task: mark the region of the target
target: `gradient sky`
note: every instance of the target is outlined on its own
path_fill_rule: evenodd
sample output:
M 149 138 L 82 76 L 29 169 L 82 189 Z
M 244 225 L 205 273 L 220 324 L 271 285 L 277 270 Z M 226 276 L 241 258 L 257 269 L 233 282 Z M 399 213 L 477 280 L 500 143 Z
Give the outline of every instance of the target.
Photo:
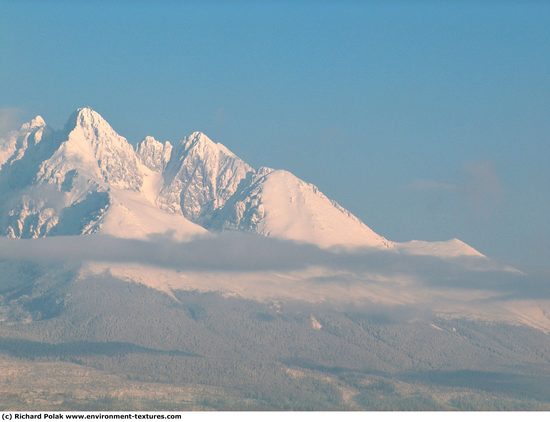
M 226 145 L 251 164 L 289 169 L 344 205 L 378 232 L 394 240 L 461 238 L 488 255 L 526 269 L 550 272 L 550 1 L 341 1 L 187 2 L 15 1 L 0 0 L 0 103 L 3 125 L 42 114 L 50 125 L 60 128 L 74 109 L 87 104 L 102 114 L 117 131 L 134 143 L 149 133 L 160 139 L 176 140 L 197 129 Z

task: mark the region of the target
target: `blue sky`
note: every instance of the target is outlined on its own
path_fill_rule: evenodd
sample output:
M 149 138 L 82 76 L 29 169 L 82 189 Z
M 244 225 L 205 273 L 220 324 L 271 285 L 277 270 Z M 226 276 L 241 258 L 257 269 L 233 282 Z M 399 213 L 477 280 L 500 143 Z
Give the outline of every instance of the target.
M 19 120 L 41 113 L 52 126 L 60 128 L 75 108 L 88 104 L 102 114 L 119 132 L 134 142 L 148 134 L 173 141 L 196 129 L 225 144 L 251 164 L 289 169 L 344 205 L 380 233 L 394 240 L 461 238 L 491 256 L 527 269 L 550 271 L 550 1 L 345 1 L 185 2 L 17 1 L 0 0 L 0 109 L 16 111 Z

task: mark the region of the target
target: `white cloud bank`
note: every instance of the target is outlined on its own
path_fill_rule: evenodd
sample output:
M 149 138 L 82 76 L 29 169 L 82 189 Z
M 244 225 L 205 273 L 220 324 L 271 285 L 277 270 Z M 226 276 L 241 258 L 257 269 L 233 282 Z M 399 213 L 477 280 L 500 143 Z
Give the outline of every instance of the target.
M 550 284 L 546 278 L 529 276 L 505 267 L 483 257 L 440 258 L 428 256 L 414 256 L 399 252 L 364 249 L 349 251 L 320 249 L 315 246 L 239 233 L 225 233 L 213 236 L 200 237 L 188 242 L 176 242 L 168 236 L 157 237 L 146 240 L 122 239 L 101 235 L 66 237 L 55 237 L 33 240 L 18 240 L 0 239 L 0 260 L 22 260 L 48 264 L 56 263 L 80 266 L 81 279 L 107 272 L 115 277 L 144 284 L 169 294 L 174 290 L 214 291 L 256 300 L 295 300 L 321 303 L 371 305 L 412 309 L 421 314 L 432 313 L 523 323 L 545 330 L 550 330 L 550 320 L 546 316 L 550 306 Z

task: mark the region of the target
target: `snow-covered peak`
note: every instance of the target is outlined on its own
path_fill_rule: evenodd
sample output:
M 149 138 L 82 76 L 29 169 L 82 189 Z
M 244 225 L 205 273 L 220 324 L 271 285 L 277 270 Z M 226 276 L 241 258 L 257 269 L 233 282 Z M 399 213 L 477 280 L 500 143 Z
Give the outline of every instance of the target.
M 69 131 L 76 130 L 82 131 L 86 136 L 90 136 L 92 138 L 97 138 L 100 133 L 111 135 L 116 135 L 120 137 L 106 120 L 96 111 L 89 107 L 85 107 L 79 108 L 71 115 L 67 124 Z
M 398 250 L 411 255 L 423 255 L 445 257 L 459 257 L 463 256 L 484 257 L 484 255 L 469 245 L 457 238 L 454 238 L 446 241 L 427 241 L 413 240 L 406 242 L 395 244 Z
M 146 136 L 143 140 L 138 143 L 137 149 L 137 153 L 142 163 L 150 169 L 156 171 L 162 171 L 170 159 L 173 147 L 169 140 L 163 143 L 150 136 Z
M 188 141 L 194 143 L 213 143 L 213 142 L 204 132 L 200 131 L 195 131 L 188 135 L 185 139 L 185 143 L 188 143 Z
M 38 115 L 31 120 L 22 124 L 19 130 L 10 132 L 5 139 L 0 139 L 0 169 L 6 165 L 20 160 L 25 154 L 29 146 L 38 144 L 42 139 L 47 128 L 46 123 L 42 117 Z
M 385 249 L 394 247 L 392 243 L 372 230 L 351 213 L 327 197 L 314 185 L 300 179 L 289 171 L 265 169 L 250 180 L 250 184 L 242 189 L 218 214 L 214 225 L 220 228 L 255 232 L 268 236 L 290 239 L 301 242 L 311 243 L 324 247 L 340 246 L 351 247 L 373 247 Z
M 106 187 L 136 190 L 140 189 L 143 177 L 138 167 L 138 159 L 135 150 L 125 138 L 119 135 L 101 115 L 88 107 L 84 107 L 77 110 L 73 113 L 68 122 L 59 147 L 51 157 L 44 162 L 38 175 L 38 180 L 46 180 L 50 183 L 60 184 L 67 173 L 73 170 L 90 182 Z
M 156 140 L 157 139 L 152 136 L 148 135 L 139 143 L 160 143 L 160 141 Z
M 205 156 L 206 154 L 210 154 L 220 152 L 226 155 L 238 158 L 235 154 L 224 145 L 216 142 L 211 139 L 204 133 L 199 131 L 195 131 L 181 141 L 183 148 L 184 154 L 189 154 L 190 151 L 195 151 L 195 153 Z
M 212 145 L 216 143 L 210 139 L 206 134 L 200 131 L 194 131 L 189 135 L 182 140 L 182 143 L 186 146 L 186 150 L 201 144 L 204 145 Z
M 164 174 L 165 186 L 162 191 L 159 202 L 163 208 L 176 212 L 181 212 L 188 218 L 200 224 L 206 224 L 212 218 L 213 212 L 223 206 L 230 197 L 235 194 L 241 182 L 253 169 L 223 145 L 213 141 L 201 132 L 194 132 L 175 146 Z
M 156 149 L 161 148 L 163 147 L 163 143 L 159 141 L 155 138 L 152 136 L 146 136 L 145 138 L 138 142 L 137 147 L 137 152 L 152 149 Z
M 91 125 L 97 126 L 99 125 L 108 124 L 104 118 L 96 111 L 89 107 L 80 107 L 75 112 L 76 123 L 82 126 Z
M 46 126 L 46 123 L 42 116 L 38 115 L 28 122 L 24 123 L 21 127 L 21 131 L 28 130 L 30 130 L 38 128 L 42 128 Z

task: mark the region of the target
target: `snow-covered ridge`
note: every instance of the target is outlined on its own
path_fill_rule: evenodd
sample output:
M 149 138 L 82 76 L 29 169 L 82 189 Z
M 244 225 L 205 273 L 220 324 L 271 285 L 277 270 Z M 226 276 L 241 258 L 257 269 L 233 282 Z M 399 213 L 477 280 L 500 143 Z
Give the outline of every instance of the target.
M 142 163 L 150 169 L 159 172 L 164 170 L 170 159 L 173 147 L 169 141 L 162 143 L 151 136 L 147 136 L 137 144 L 137 154 Z
M 18 131 L 13 131 L 7 135 L 6 139 L 0 139 L 0 171 L 4 165 L 21 159 L 29 145 L 40 143 L 46 129 L 46 124 L 44 120 L 41 116 L 38 115 L 30 121 L 22 125 Z
M 224 146 L 211 140 L 201 132 L 194 132 L 175 145 L 170 159 L 163 174 L 164 180 L 164 185 L 159 197 L 159 203 L 162 208 L 174 212 L 180 212 L 191 220 L 208 227 L 213 212 L 224 206 L 228 199 L 235 194 L 241 182 L 247 174 L 254 171 L 250 166 Z
M 469 245 L 457 238 L 446 241 L 433 241 L 433 242 L 414 240 L 396 244 L 396 247 L 401 251 L 416 255 L 424 255 L 445 257 L 474 256 L 482 257 L 485 256 Z
M 399 245 L 378 234 L 342 206 L 325 196 L 315 185 L 303 181 L 288 171 L 265 168 L 254 169 L 225 146 L 212 140 L 202 132 L 194 132 L 177 142 L 161 142 L 150 136 L 144 138 L 135 148 L 122 136 L 118 134 L 100 114 L 87 106 L 74 112 L 63 130 L 53 131 L 39 115 L 0 142 L 0 193 L 4 199 L 0 207 L 0 234 L 16 238 L 32 238 L 60 234 L 85 234 L 100 231 L 123 237 L 145 237 L 154 233 L 171 233 L 183 238 L 214 230 L 238 230 L 314 244 L 323 247 L 369 247 L 395 250 L 402 253 L 446 256 L 481 255 L 477 251 L 461 241 L 433 242 L 410 241 Z

